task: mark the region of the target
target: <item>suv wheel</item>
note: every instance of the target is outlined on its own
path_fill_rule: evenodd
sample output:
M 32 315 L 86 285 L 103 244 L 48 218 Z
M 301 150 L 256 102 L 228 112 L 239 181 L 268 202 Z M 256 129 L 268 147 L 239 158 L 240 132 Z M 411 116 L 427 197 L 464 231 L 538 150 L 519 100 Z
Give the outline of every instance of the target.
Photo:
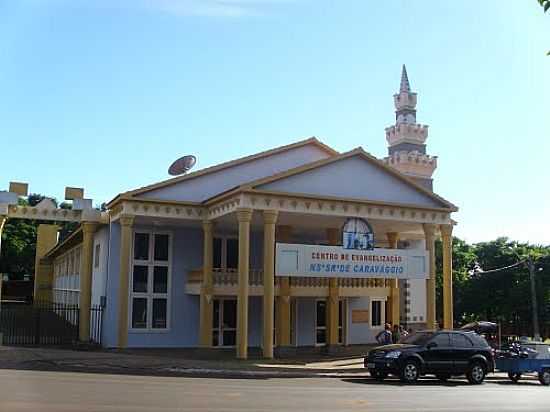
M 480 384 L 484 381 L 486 373 L 485 367 L 479 362 L 475 362 L 470 365 L 470 366 L 466 374 L 466 376 L 468 380 L 471 384 Z
M 370 369 L 369 372 L 371 376 L 372 377 L 377 380 L 379 381 L 383 381 L 388 375 L 388 373 L 382 371 L 378 371 L 374 369 Z
M 412 383 L 416 382 L 419 377 L 420 372 L 419 367 L 417 362 L 413 360 L 407 360 L 404 364 L 400 372 L 400 378 L 402 382 L 407 383 Z
M 550 369 L 545 369 L 540 372 L 539 373 L 538 378 L 539 376 L 539 380 L 543 385 L 548 386 L 550 385 Z
M 516 383 L 520 380 L 521 376 L 521 373 L 515 373 L 509 372 L 508 375 L 509 379 Z

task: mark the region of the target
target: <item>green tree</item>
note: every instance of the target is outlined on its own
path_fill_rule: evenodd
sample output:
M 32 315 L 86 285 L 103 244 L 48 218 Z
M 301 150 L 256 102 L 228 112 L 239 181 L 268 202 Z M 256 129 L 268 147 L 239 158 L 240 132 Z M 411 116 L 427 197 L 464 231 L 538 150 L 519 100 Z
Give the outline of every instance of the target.
M 543 6 L 543 9 L 545 13 L 549 11 L 547 10 L 550 10 L 550 0 L 538 0 L 539 3 L 542 8 Z M 546 53 L 548 54 L 546 55 L 550 55 L 550 51 Z
M 484 271 L 513 265 L 519 261 L 518 257 L 530 255 L 537 259 L 537 267 L 541 269 L 536 275 L 536 284 L 539 321 L 543 335 L 550 334 L 550 247 L 546 247 L 515 242 L 503 237 L 490 242 L 486 242 L 470 245 L 457 238 L 453 238 L 453 285 L 454 319 L 455 327 L 476 320 L 486 320 L 498 322 L 502 325 L 505 333 L 532 334 L 532 321 L 530 280 L 527 268 L 522 265 L 503 271 L 470 276 L 469 271 L 477 261 Z M 442 318 L 442 267 L 441 244 L 437 241 L 436 246 L 438 313 L 438 319 Z
M 3 229 L 2 236 L 0 259 L 0 273 L 7 274 L 13 279 L 21 280 L 27 275 L 33 276 L 35 259 L 37 228 L 40 223 L 46 223 L 50 224 L 54 223 L 50 221 L 19 219 L 8 219 Z M 76 229 L 79 224 L 72 222 L 58 222 L 60 229 L 60 240 L 62 240 Z M 36 206 L 45 196 L 38 194 L 31 194 L 25 199 L 21 198 L 18 202 L 20 206 Z M 59 205 L 60 208 L 69 209 L 73 206 L 69 203 L 64 202 Z M 57 200 L 53 199 L 55 204 L 57 205 Z

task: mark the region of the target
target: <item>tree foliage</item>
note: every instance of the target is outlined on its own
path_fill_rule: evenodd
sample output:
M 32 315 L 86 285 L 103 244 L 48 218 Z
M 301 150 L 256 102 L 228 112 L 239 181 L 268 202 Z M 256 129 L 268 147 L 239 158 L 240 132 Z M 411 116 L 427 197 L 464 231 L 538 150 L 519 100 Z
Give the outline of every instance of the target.
M 0 261 L 0 274 L 7 274 L 12 279 L 22 279 L 26 276 L 32 276 L 34 273 L 34 269 L 36 246 L 37 226 L 42 223 L 51 224 L 55 222 L 47 221 L 19 219 L 8 219 L 4 227 L 2 234 Z M 76 229 L 78 223 L 70 222 L 58 222 L 60 229 L 60 239 L 62 240 Z M 24 206 L 36 206 L 45 196 L 38 194 L 31 194 L 25 199 L 19 199 L 19 205 Z M 73 206 L 69 203 L 63 202 L 58 207 L 65 209 L 69 209 Z M 56 205 L 57 201 L 52 199 Z
M 539 322 L 543 332 L 550 333 L 550 247 L 513 242 L 503 237 L 490 242 L 484 242 L 471 245 L 457 238 L 453 239 L 453 285 L 454 321 L 457 326 L 476 320 L 488 320 L 500 323 L 505 330 L 519 334 L 532 334 L 532 321 L 530 279 L 528 270 L 524 264 L 508 270 L 472 276 L 468 273 L 476 261 L 485 271 L 512 265 L 528 255 L 536 259 L 537 263 L 536 282 Z M 439 241 L 436 245 L 438 307 L 439 318 L 442 318 L 442 262 L 441 245 Z

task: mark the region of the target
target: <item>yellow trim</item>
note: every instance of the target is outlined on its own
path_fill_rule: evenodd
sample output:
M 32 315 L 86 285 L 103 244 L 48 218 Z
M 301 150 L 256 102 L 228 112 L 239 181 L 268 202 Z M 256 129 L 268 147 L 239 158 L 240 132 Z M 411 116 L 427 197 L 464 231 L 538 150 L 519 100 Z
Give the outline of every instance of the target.
M 79 319 L 79 340 L 83 342 L 89 342 L 90 338 L 90 312 L 92 292 L 93 255 L 94 235 L 98 227 L 98 223 L 83 222 L 81 227 L 83 235 L 82 242 L 82 247 L 80 257 L 80 270 Z
M 390 292 L 388 302 L 390 318 L 392 325 L 400 325 L 400 301 L 399 284 L 398 279 L 390 279 Z M 397 249 L 398 241 L 399 237 L 399 233 L 395 232 L 387 232 L 386 234 L 388 241 L 388 247 L 391 249 Z
M 54 258 L 58 256 L 69 249 L 77 246 L 82 243 L 82 227 L 81 225 L 61 242 L 56 244 L 53 248 L 44 255 L 45 258 Z
M 9 192 L 15 193 L 19 196 L 27 196 L 28 194 L 28 185 L 27 183 L 15 182 L 10 182 L 9 185 Z
M 338 152 L 321 142 L 316 137 L 313 137 L 291 144 L 279 147 L 244 157 L 219 164 L 181 176 L 173 178 L 153 184 L 119 194 L 107 204 L 109 208 L 122 198 L 134 198 L 134 196 L 152 191 L 161 188 L 175 184 L 201 176 L 255 160 L 284 152 L 296 148 L 312 144 L 323 150 L 332 156 L 338 155 Z
M 128 318 L 129 310 L 128 306 L 129 298 L 129 281 L 130 259 L 133 240 L 133 230 L 134 216 L 120 216 L 120 223 L 121 228 L 120 241 L 119 266 L 118 315 L 118 337 L 117 348 L 123 348 L 127 347 L 128 338 L 129 316 Z
M 203 267 L 200 274 L 201 289 L 200 290 L 200 303 L 199 342 L 202 347 L 208 347 L 212 346 L 213 297 L 213 277 L 212 273 L 213 261 L 213 237 L 214 225 L 212 221 L 205 220 L 203 223 Z
M 248 311 L 249 289 L 250 233 L 250 224 L 253 212 L 251 209 L 243 208 L 237 210 L 238 228 L 239 232 L 238 247 L 239 256 L 238 257 L 238 283 L 237 306 L 237 352 L 236 354 L 238 359 L 247 359 L 248 353 Z
M 452 225 L 440 225 L 440 231 L 442 239 L 442 249 L 443 271 L 443 327 L 446 329 L 453 329 L 453 293 L 452 270 Z
M 35 263 L 34 284 L 34 297 L 36 302 L 43 301 L 52 301 L 53 266 L 51 260 L 42 260 L 48 251 L 54 246 L 57 241 L 57 236 L 59 228 L 57 225 L 49 224 L 39 224 L 37 228 Z
M 436 270 L 435 247 L 435 230 L 436 226 L 432 224 L 424 224 L 423 227 L 425 234 L 426 250 L 428 251 L 429 259 L 429 277 L 426 281 L 426 325 L 428 329 L 437 329 L 436 310 Z
M 263 356 L 268 359 L 273 358 L 273 338 L 274 316 L 275 284 L 274 272 L 275 260 L 275 238 L 276 224 L 278 213 L 276 210 L 265 210 L 263 213 L 263 229 L 264 233 L 263 252 L 263 284 L 264 288 L 263 301 Z
M 290 300 L 291 294 L 290 277 L 280 277 L 275 309 L 276 335 L 276 341 L 278 346 L 289 346 L 291 343 L 291 309 Z M 276 228 L 276 242 L 290 243 L 292 236 L 292 226 L 288 225 L 278 225 Z
M 330 346 L 334 346 L 339 344 L 338 334 L 339 312 L 339 296 L 340 292 L 339 287 L 338 278 L 329 278 L 329 292 L 327 302 L 327 344 Z M 340 229 L 336 228 L 326 228 L 326 235 L 329 245 L 337 245 L 340 243 L 341 235 Z

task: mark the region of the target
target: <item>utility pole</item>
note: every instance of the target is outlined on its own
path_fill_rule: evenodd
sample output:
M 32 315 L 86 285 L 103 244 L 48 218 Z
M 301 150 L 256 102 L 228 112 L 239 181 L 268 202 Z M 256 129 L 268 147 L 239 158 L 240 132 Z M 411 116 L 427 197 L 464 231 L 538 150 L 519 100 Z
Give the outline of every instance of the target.
M 538 317 L 536 289 L 535 268 L 535 264 L 532 257 L 529 255 L 525 263 L 529 271 L 530 279 L 531 292 L 532 312 L 533 329 L 534 337 L 535 341 L 540 341 L 541 337 L 540 335 Z

